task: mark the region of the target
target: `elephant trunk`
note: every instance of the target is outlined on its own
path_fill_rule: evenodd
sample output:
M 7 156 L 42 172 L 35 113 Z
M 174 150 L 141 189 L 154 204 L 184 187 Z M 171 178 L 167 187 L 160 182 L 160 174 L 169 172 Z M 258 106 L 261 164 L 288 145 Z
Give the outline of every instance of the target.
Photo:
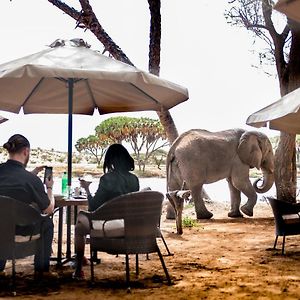
M 253 184 L 253 186 L 256 192 L 259 193 L 264 193 L 268 191 L 272 186 L 274 182 L 274 175 L 273 171 L 272 173 L 264 171 L 263 172 L 263 177 L 261 178 L 256 179 Z M 262 181 L 262 185 L 261 183 L 258 187 L 258 182 L 261 181 Z

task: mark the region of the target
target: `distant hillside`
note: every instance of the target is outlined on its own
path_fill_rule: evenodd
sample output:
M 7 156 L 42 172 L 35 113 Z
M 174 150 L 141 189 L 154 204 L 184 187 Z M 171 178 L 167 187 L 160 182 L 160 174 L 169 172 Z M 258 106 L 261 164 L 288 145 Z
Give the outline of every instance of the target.
M 64 171 L 67 171 L 67 152 L 55 151 L 54 149 L 48 150 L 38 148 L 36 149 L 31 149 L 30 160 L 27 169 L 30 170 L 38 166 L 46 165 L 53 167 L 54 176 L 60 177 Z M 103 172 L 101 167 L 103 166 L 97 167 L 96 159 L 90 154 L 83 153 L 73 152 L 72 157 L 72 169 L 73 177 L 80 177 L 86 175 L 91 175 L 95 177 L 101 176 Z M 165 177 L 165 166 L 162 166 L 160 170 L 156 165 L 146 165 L 146 172 L 142 173 L 136 170 L 135 172 L 138 176 L 143 177 Z M 2 147 L 0 147 L 0 163 L 6 161 L 8 157 L 7 151 Z
M 55 176 L 60 176 L 63 172 L 67 170 L 67 152 L 55 151 L 54 149 L 48 150 L 38 148 L 36 149 L 31 149 L 30 160 L 28 164 L 28 170 L 32 169 L 37 166 L 45 165 L 52 166 Z M 97 168 L 96 160 L 92 155 L 86 154 L 82 154 L 75 151 L 72 155 L 72 170 L 74 176 L 81 176 L 84 174 L 90 174 L 94 176 L 100 176 L 102 172 L 102 169 Z M 5 162 L 8 157 L 7 151 L 2 147 L 0 147 L 0 162 Z
M 39 148 L 35 149 L 31 149 L 30 160 L 29 164 L 49 164 L 53 163 L 57 164 L 67 164 L 67 152 L 55 151 L 54 149 L 50 150 L 40 149 L 42 148 Z M 92 164 L 97 163 L 95 159 L 92 155 L 88 154 L 73 152 L 72 157 L 73 164 L 74 163 L 88 164 Z M 7 152 L 3 147 L 0 147 L 0 159 L 1 161 L 5 161 L 8 157 Z

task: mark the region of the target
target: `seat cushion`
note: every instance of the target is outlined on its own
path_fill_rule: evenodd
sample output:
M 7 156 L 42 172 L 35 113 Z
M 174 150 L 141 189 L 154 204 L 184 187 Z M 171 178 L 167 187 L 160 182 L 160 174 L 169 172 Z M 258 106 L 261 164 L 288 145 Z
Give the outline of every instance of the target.
M 284 214 L 286 215 L 282 215 L 282 219 L 283 218 L 285 224 L 300 224 L 300 215 L 298 214 Z
M 92 225 L 93 229 L 91 232 L 91 236 L 94 237 L 124 237 L 124 220 L 122 219 L 117 219 L 113 220 L 106 221 L 102 220 L 92 220 Z
M 15 235 L 15 242 L 18 243 L 27 242 L 31 240 L 36 240 L 40 238 L 40 234 L 35 234 L 37 235 L 34 235 L 30 236 L 32 235 L 27 236 L 19 235 Z

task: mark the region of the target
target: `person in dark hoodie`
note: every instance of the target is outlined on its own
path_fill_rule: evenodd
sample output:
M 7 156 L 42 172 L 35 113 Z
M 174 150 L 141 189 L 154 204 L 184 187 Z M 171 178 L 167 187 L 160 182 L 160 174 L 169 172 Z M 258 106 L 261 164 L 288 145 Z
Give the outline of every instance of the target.
M 94 196 L 91 195 L 89 188 L 90 182 L 84 180 L 80 180 L 80 185 L 86 192 L 88 200 L 88 207 L 90 211 L 94 211 L 100 206 L 109 200 L 126 193 L 134 192 L 139 190 L 139 181 L 136 175 L 130 172 L 134 170 L 134 160 L 123 145 L 119 144 L 111 144 L 107 150 L 105 155 L 103 169 L 104 174 L 101 176 L 98 188 Z M 73 274 L 73 278 L 79 280 L 84 278 L 84 274 L 82 268 L 84 258 L 85 240 L 86 235 L 90 232 L 90 227 L 89 222 L 86 216 L 79 214 L 75 228 L 75 241 L 76 263 L 76 269 Z

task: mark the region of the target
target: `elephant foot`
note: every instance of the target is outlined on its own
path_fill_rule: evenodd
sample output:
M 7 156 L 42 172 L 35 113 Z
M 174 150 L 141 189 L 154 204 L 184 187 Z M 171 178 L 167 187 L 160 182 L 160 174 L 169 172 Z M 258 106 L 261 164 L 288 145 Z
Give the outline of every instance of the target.
M 211 212 L 207 211 L 205 211 L 207 212 L 197 213 L 197 219 L 208 219 L 212 218 L 213 214 Z
M 243 218 L 243 216 L 241 212 L 239 211 L 232 211 L 228 212 L 228 217 L 235 218 Z
M 249 208 L 246 204 L 241 207 L 241 211 L 248 216 L 252 217 L 253 215 L 253 207 L 251 208 Z

